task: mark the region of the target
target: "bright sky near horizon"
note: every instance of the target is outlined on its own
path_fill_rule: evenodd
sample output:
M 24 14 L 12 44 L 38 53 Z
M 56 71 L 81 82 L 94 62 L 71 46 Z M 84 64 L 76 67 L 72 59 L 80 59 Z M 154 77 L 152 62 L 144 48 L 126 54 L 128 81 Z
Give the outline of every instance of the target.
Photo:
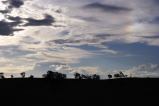
M 159 10 L 159 0 L 0 0 L 0 72 L 11 74 L 19 73 L 24 71 L 29 74 L 33 74 L 36 76 L 40 76 L 48 70 L 56 71 L 68 74 L 70 77 L 75 72 L 87 74 L 92 74 L 96 73 L 102 75 L 114 73 L 118 71 L 122 71 L 129 75 L 144 77 L 147 76 L 159 76 Z

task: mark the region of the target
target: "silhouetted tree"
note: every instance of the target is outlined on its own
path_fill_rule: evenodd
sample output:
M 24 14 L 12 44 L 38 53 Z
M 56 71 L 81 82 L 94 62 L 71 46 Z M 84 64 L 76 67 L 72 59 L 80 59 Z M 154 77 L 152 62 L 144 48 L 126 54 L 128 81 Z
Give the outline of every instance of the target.
M 121 77 L 120 74 L 114 74 L 115 79 L 116 78 L 120 78 Z
M 125 75 L 126 79 L 128 76 L 129 75 Z
M 4 73 L 0 73 L 0 79 L 4 79 L 5 77 L 4 78 Z
M 124 73 L 120 71 L 119 73 L 122 78 L 126 77 L 125 76 Z
M 59 79 L 57 80 L 66 79 L 67 78 L 66 74 L 64 74 L 56 72 L 48 71 L 46 75 L 45 77 L 44 75 L 45 78 L 50 79 Z
M 43 74 L 42 77 L 45 78 L 47 77 L 47 74 Z
M 32 79 L 35 77 L 32 75 L 31 74 L 29 78 Z
M 9 77 L 14 78 L 14 76 L 12 75 Z
M 25 78 L 25 74 L 27 73 L 23 72 L 19 74 L 22 76 L 20 77 Z
M 115 78 L 124 78 L 128 75 L 125 75 L 124 73 L 120 71 L 119 73 L 115 74 L 114 75 Z
M 61 74 L 60 77 L 62 79 L 67 79 L 67 75 L 65 74 Z
M 49 79 L 55 79 L 55 75 L 52 71 L 48 71 L 46 75 L 46 78 Z
M 82 79 L 81 75 L 79 73 L 75 73 L 75 75 L 74 73 L 75 79 Z
M 100 76 L 96 74 L 95 73 L 92 77 L 93 80 L 100 80 Z
M 81 77 L 81 79 L 88 79 L 88 77 L 87 76 L 82 74 Z
M 112 77 L 111 73 L 110 75 L 109 73 L 108 78 L 111 79 Z

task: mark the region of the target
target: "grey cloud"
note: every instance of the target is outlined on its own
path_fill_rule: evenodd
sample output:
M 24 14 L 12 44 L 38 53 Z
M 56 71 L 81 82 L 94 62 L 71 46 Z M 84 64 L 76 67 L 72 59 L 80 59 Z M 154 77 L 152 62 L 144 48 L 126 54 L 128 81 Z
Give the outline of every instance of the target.
M 19 40 L 20 43 L 31 44 L 40 44 L 41 42 L 29 36 L 24 37 L 20 42 Z
M 117 36 L 114 34 L 106 34 L 102 33 L 104 34 L 96 34 L 95 37 L 101 39 L 107 39 L 108 37 Z
M 39 19 L 27 18 L 24 20 L 29 21 L 23 26 L 51 26 L 53 22 L 54 24 L 55 20 L 54 17 L 53 17 L 50 15 L 46 14 L 44 19 L 38 20 Z
M 84 35 L 87 37 L 83 38 L 81 36 L 83 35 L 76 36 L 75 38 L 67 39 L 58 39 L 51 41 L 50 42 L 50 43 L 53 42 L 57 44 L 70 44 L 68 43 L 74 44 L 78 44 L 83 45 L 91 43 L 98 44 L 99 44 L 103 42 L 108 39 L 110 38 L 108 37 L 114 37 L 112 36 L 116 37 L 116 35 L 114 34 L 110 34 L 104 33 L 106 34 L 103 33 L 101 34 L 96 34 L 86 35 L 88 36 Z
M 0 13 L 5 14 L 6 14 L 10 11 L 8 10 L 0 10 Z
M 9 7 L 12 8 L 20 8 L 23 4 L 24 6 L 24 0 L 8 0 L 9 4 Z
M 50 70 L 58 72 L 67 74 L 68 77 L 71 78 L 75 75 L 73 74 L 77 72 L 83 74 L 98 74 L 103 73 L 96 67 L 74 67 L 70 65 L 64 63 L 52 62 L 40 62 L 42 63 L 37 63 L 35 67 L 34 66 L 34 71 L 32 72 L 37 73 L 46 73 L 47 70 Z
M 16 17 L 11 16 L 7 15 L 7 19 L 8 19 L 15 22 L 20 22 L 18 23 L 22 22 L 22 18 L 18 16 Z
M 72 43 L 80 43 L 82 41 L 78 40 L 74 40 L 68 39 L 63 40 L 65 39 L 59 39 L 52 41 L 57 44 L 61 44 Z
M 10 36 L 14 34 L 14 32 L 24 30 L 22 29 L 14 28 L 21 22 L 12 22 L 0 21 L 0 27 L 1 25 L 0 30 L 0 35 L 5 36 Z
M 55 62 L 38 62 L 40 63 L 36 63 L 36 65 L 34 67 L 33 71 L 31 73 L 40 77 L 42 76 L 40 75 L 47 73 L 45 72 L 49 70 L 56 71 L 53 66 L 58 66 L 65 65 L 67 64 Z
M 13 8 L 20 8 L 23 4 L 24 6 L 24 0 L 7 0 L 5 1 L 1 1 L 3 4 L 8 5 L 5 10 L 1 10 L 0 12 L 4 14 L 10 13 L 11 12 Z
M 48 68 L 52 65 L 61 65 L 61 63 L 47 62 L 39 62 L 41 63 L 37 63 L 34 68 L 34 70 L 43 71 L 45 72 L 51 68 Z
M 127 70 L 125 70 L 125 72 L 130 74 L 134 76 L 135 77 L 158 77 L 159 75 L 159 64 L 143 64 L 129 69 Z
M 159 16 L 157 17 L 156 17 L 151 21 L 149 22 L 155 24 L 159 24 Z
M 75 18 L 83 20 L 89 22 L 99 22 L 99 20 L 97 18 L 93 17 L 89 17 L 79 16 L 75 16 L 77 17 L 73 17 Z
M 88 9 L 86 8 L 91 9 L 99 9 L 105 12 L 111 12 L 115 13 L 122 12 L 127 12 L 132 10 L 130 8 L 115 6 L 116 5 L 103 4 L 96 2 L 95 3 L 89 4 L 84 6 L 84 8 Z
M 71 34 L 70 33 L 70 31 L 66 30 L 63 31 L 58 34 L 64 36 Z
M 159 72 L 159 65 L 157 64 L 143 64 L 145 65 L 141 65 L 135 68 L 137 70 L 135 71 L 140 71 L 153 72 Z
M 6 15 L 6 18 L 11 21 L 13 22 L 1 21 L 0 22 L 0 26 L 4 26 L 2 27 L 0 27 L 0 35 L 7 36 L 14 35 L 14 32 L 24 30 L 22 29 L 15 28 L 15 27 L 20 26 L 48 26 L 52 25 L 53 22 L 55 22 L 54 18 L 50 15 L 45 15 L 45 18 L 41 20 L 34 19 L 30 18 L 24 18 L 18 17 L 20 16 L 15 17 L 8 15 Z M 24 24 L 23 20 L 24 21 L 29 21 L 25 24 Z M 23 24 L 25 25 L 21 25 L 22 24 Z
M 159 36 L 155 35 L 157 36 L 140 36 L 140 37 L 148 39 L 159 39 Z
M 34 52 L 26 50 L 24 50 L 21 48 L 19 47 L 21 46 L 13 45 L 10 45 L 6 46 L 0 46 L 0 56 L 2 56 L 8 58 L 14 58 L 24 56 L 28 54 L 32 54 L 31 53 L 33 54 Z
M 157 0 L 152 0 L 155 4 L 159 4 L 159 1 Z

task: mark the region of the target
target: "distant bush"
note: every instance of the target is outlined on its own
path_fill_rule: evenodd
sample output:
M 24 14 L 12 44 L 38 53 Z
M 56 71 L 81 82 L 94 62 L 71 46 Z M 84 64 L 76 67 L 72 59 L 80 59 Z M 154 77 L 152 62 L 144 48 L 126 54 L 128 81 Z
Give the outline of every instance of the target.
M 113 77 L 110 73 L 108 76 L 109 80 L 110 79 Z
M 58 80 L 62 79 L 66 79 L 67 78 L 66 74 L 58 73 L 59 72 L 48 71 L 47 74 L 43 74 L 43 78 L 52 79 L 58 79 Z
M 75 80 L 76 79 L 82 79 L 95 80 L 100 80 L 100 76 L 96 74 L 92 75 L 87 75 L 76 73 L 74 75 Z
M 19 74 L 22 76 L 20 77 L 25 78 L 26 73 L 24 72 L 23 72 Z
M 120 73 L 114 74 L 114 78 L 124 78 L 129 77 L 122 72 L 118 72 Z
M 0 79 L 4 79 L 5 77 L 4 78 L 4 73 L 0 73 Z

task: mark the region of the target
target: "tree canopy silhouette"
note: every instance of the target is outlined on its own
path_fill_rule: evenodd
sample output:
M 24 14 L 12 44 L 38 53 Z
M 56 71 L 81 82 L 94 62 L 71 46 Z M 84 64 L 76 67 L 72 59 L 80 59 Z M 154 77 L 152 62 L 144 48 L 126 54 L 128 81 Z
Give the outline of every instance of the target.
M 62 79 L 66 79 L 67 78 L 66 74 L 58 73 L 59 72 L 54 72 L 49 70 L 47 73 L 48 74 L 43 74 L 43 77 L 49 79 L 58 79 L 58 80 Z
M 4 79 L 5 77 L 4 78 L 4 73 L 0 73 L 0 79 Z
M 25 78 L 26 73 L 24 72 L 23 72 L 19 74 L 22 76 L 20 77 Z

